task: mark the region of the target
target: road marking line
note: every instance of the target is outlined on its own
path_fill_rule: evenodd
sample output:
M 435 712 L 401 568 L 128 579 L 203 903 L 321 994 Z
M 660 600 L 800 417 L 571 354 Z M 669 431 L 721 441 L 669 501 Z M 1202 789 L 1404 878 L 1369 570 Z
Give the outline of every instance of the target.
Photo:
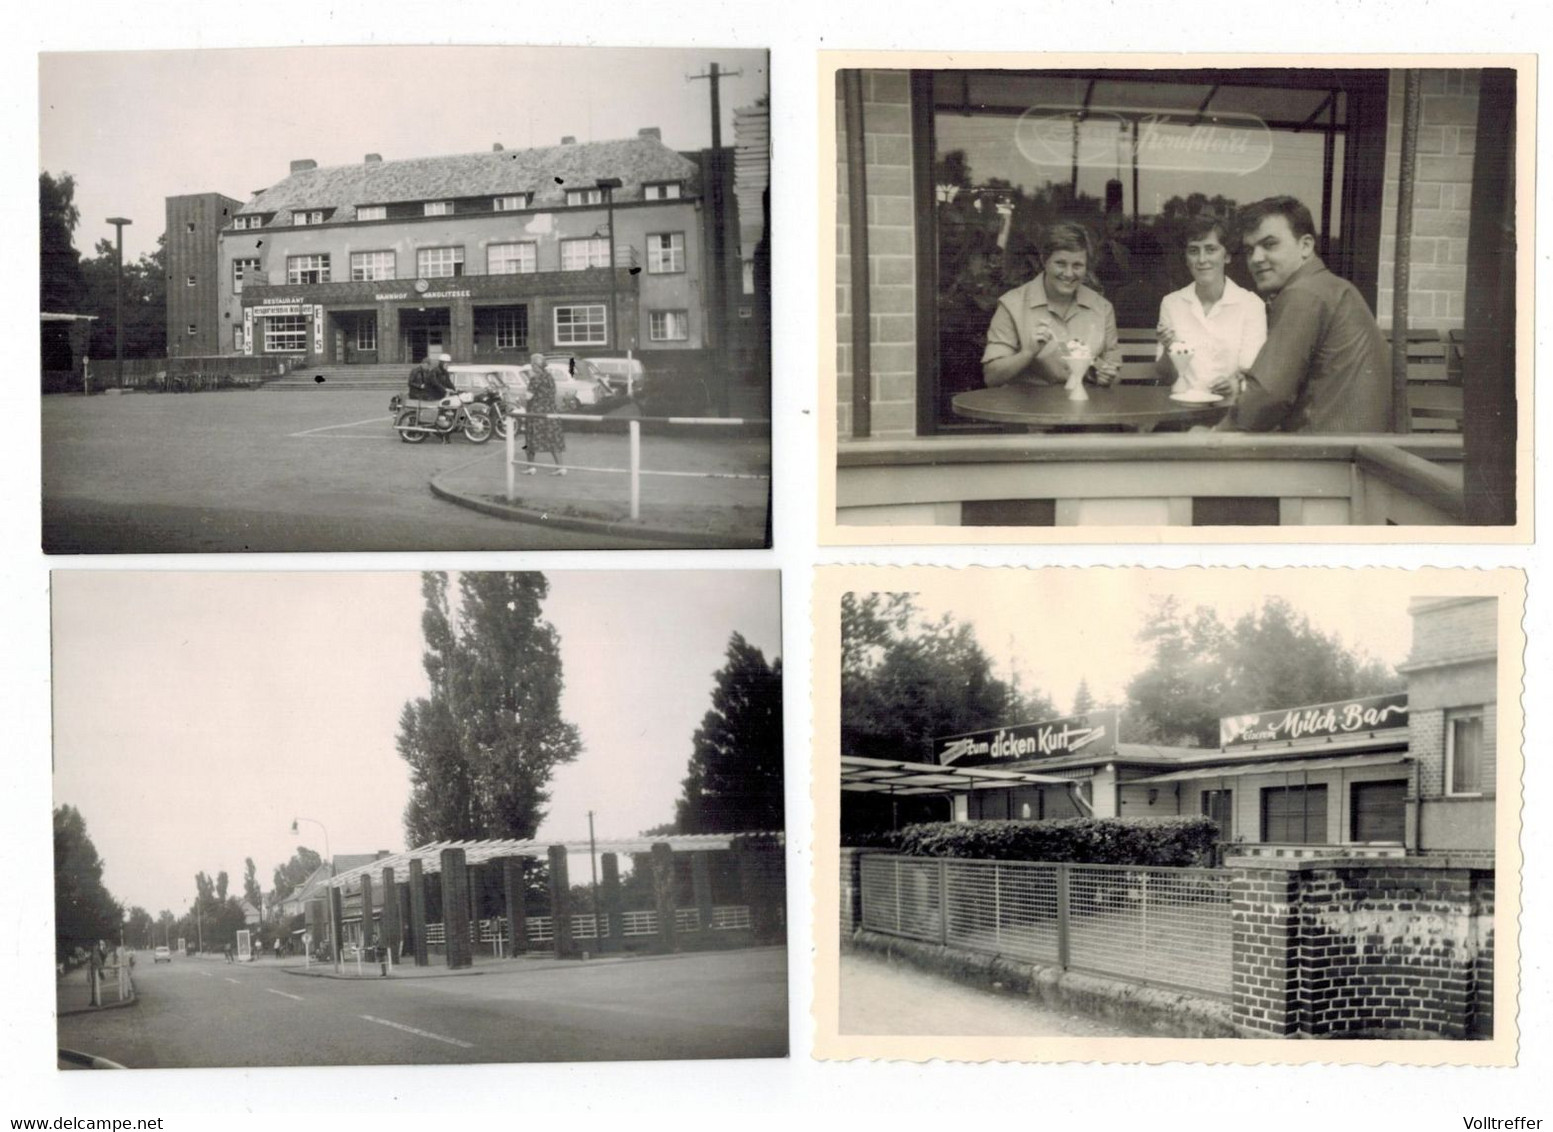
M 212 978 L 212 976 L 208 972 L 204 971 L 200 971 L 196 973 L 200 973 L 203 977 Z
M 354 427 L 365 424 L 383 422 L 385 414 L 380 414 L 360 421 L 319 427 L 292 434 L 288 434 L 288 438 L 302 437 L 335 429 Z M 390 417 L 390 426 L 392 421 Z
M 304 1001 L 303 997 L 285 992 L 272 988 L 265 988 L 268 993 L 272 993 L 297 1001 Z
M 413 1034 L 467 1049 L 474 1048 L 473 1043 L 463 1041 L 439 1035 L 410 1026 L 368 1015 L 361 1015 L 363 1019 L 394 1028 Z
M 239 980 L 234 979 L 229 977 L 224 980 L 235 985 L 239 984 Z

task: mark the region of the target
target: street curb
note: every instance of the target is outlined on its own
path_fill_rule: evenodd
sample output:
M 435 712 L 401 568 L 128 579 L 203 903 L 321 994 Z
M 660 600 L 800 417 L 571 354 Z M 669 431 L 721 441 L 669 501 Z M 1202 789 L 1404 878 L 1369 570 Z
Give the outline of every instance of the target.
M 756 538 L 718 535 L 712 532 L 693 532 L 672 528 L 653 528 L 616 520 L 593 519 L 571 516 L 553 516 L 548 513 L 470 496 L 445 486 L 434 475 L 429 484 L 432 494 L 444 500 L 497 518 L 581 532 L 650 541 L 668 542 L 695 548 L 724 549 L 765 549 L 764 537 Z
M 64 1017 L 99 1013 L 105 1010 L 125 1008 L 138 1004 L 138 995 L 132 988 L 129 997 L 119 1002 L 106 1003 L 100 1006 L 89 1006 L 61 1011 L 56 1009 L 56 1017 Z
M 306 969 L 282 968 L 283 973 L 296 977 L 358 982 L 381 981 L 403 981 L 413 979 L 422 980 L 432 978 L 464 977 L 487 974 L 487 971 L 475 969 L 452 971 L 430 975 L 360 975 L 336 974 L 332 972 L 313 972 Z
M 785 944 L 768 944 L 759 946 L 702 951 L 687 951 L 658 954 L 595 955 L 590 959 L 542 960 L 544 966 L 525 971 L 520 967 L 500 967 L 490 966 L 452 971 L 441 969 L 435 974 L 407 975 L 389 975 L 388 981 L 408 981 L 479 975 L 539 975 L 558 970 L 575 970 L 608 965 L 643 963 L 710 955 L 787 949 Z M 282 973 L 298 977 L 360 982 L 382 981 L 383 976 L 333 974 L 329 972 L 314 973 L 306 968 L 281 968 Z

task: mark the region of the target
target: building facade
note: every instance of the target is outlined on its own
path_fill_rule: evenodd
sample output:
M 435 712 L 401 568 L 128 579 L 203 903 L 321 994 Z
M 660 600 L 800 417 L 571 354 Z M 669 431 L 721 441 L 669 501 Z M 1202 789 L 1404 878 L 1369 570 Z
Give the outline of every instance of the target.
M 207 192 L 166 198 L 166 259 L 167 357 L 208 357 L 233 352 L 229 335 L 224 342 L 222 331 L 227 321 L 218 272 L 221 236 L 231 225 L 244 203 L 219 193 Z

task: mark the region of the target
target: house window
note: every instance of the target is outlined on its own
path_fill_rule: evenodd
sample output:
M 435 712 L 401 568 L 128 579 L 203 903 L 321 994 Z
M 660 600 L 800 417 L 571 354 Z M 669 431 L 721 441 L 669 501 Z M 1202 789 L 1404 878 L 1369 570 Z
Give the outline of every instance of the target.
M 1481 795 L 1484 791 L 1485 779 L 1484 719 L 1481 709 L 1448 712 L 1446 723 L 1446 777 L 1449 793 L 1455 795 Z
M 311 284 L 326 283 L 330 281 L 330 256 L 326 254 L 313 254 L 287 257 L 287 284 Z
M 683 310 L 674 311 L 652 311 L 649 316 L 650 324 L 650 341 L 683 341 L 688 339 L 688 312 Z
M 464 272 L 464 250 L 462 246 L 456 247 L 439 247 L 419 249 L 417 253 L 417 274 L 419 278 L 432 278 L 461 276 Z
M 573 189 L 566 191 L 566 205 L 571 206 L 581 206 L 602 204 L 603 200 L 603 190 L 599 188 Z
M 1201 791 L 1201 814 L 1214 822 L 1218 829 L 1218 840 L 1228 840 L 1233 837 L 1233 791 L 1229 789 L 1210 789 Z
M 531 200 L 531 194 L 525 193 L 521 194 L 513 194 L 495 197 L 493 201 L 493 211 L 514 211 L 528 208 Z
M 193 273 L 186 276 L 186 285 L 189 287 L 193 287 L 197 285 L 197 277 Z
M 561 240 L 561 262 L 562 270 L 569 271 L 583 270 L 592 267 L 605 267 L 609 266 L 608 241 L 605 237 Z
M 188 336 L 195 336 L 197 332 L 197 327 L 195 323 L 187 324 L 186 332 Z
M 667 182 L 665 183 L 648 183 L 643 185 L 643 196 L 645 200 L 660 200 L 681 199 L 681 184 L 677 182 Z
M 487 273 L 492 275 L 533 273 L 537 271 L 537 245 L 532 242 L 490 244 L 487 249 L 488 259 Z
M 1401 843 L 1405 840 L 1407 780 L 1401 780 L 1353 783 L 1350 794 L 1351 838 L 1354 843 Z
M 264 317 L 264 347 L 266 353 L 305 353 L 307 333 L 306 317 L 301 315 Z
M 351 253 L 351 281 L 364 281 L 387 280 L 395 278 L 397 269 L 396 253 L 390 250 Z
M 526 306 L 497 310 L 495 318 L 495 343 L 497 348 L 503 350 L 528 348 L 528 312 Z
M 423 214 L 427 216 L 453 215 L 453 203 L 449 201 L 429 201 L 424 203 Z
M 1262 841 L 1266 843 L 1289 844 L 1325 844 L 1329 842 L 1327 826 L 1327 786 L 1316 785 L 1264 788 L 1261 797 Z
M 260 259 L 256 258 L 235 258 L 232 263 L 233 277 L 233 294 L 242 294 L 245 278 L 251 275 L 257 279 L 260 269 Z
M 355 348 L 359 351 L 377 351 L 377 323 L 375 315 L 367 315 L 359 318 L 355 321 Z
M 292 217 L 292 225 L 299 226 L 322 224 L 325 218 L 324 210 L 304 210 L 293 212 Z
M 186 225 L 186 232 L 193 234 L 196 230 L 196 224 L 193 222 L 188 222 Z
M 356 219 L 360 221 L 383 220 L 387 218 L 386 205 L 376 205 L 374 206 L 357 206 L 356 211 Z
M 602 345 L 606 343 L 605 304 L 562 305 L 554 308 L 554 340 L 557 345 Z
M 648 257 L 648 270 L 650 274 L 676 273 L 685 271 L 684 254 L 684 233 L 658 233 L 649 235 L 647 239 Z
M 240 230 L 255 229 L 263 226 L 264 220 L 263 215 L 240 215 L 234 218 L 234 228 Z

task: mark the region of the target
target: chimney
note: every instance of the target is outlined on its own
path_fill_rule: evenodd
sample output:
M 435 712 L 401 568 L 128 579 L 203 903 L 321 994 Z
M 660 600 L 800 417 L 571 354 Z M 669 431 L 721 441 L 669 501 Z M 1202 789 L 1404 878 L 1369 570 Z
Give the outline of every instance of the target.
M 497 142 L 492 144 L 492 152 L 498 152 L 496 153 L 504 152 L 504 144 Z
M 364 164 L 382 163 L 382 159 L 381 155 L 377 153 L 367 153 L 364 158 Z
M 639 129 L 638 134 L 639 139 L 644 140 L 651 140 L 661 142 L 661 129 L 658 127 L 647 127 Z
M 313 170 L 317 168 L 317 161 L 310 159 L 299 159 L 290 162 L 290 174 L 296 174 L 302 172 Z
M 567 145 L 573 145 L 577 142 L 575 136 L 568 135 L 562 137 L 560 144 L 564 146 Z

